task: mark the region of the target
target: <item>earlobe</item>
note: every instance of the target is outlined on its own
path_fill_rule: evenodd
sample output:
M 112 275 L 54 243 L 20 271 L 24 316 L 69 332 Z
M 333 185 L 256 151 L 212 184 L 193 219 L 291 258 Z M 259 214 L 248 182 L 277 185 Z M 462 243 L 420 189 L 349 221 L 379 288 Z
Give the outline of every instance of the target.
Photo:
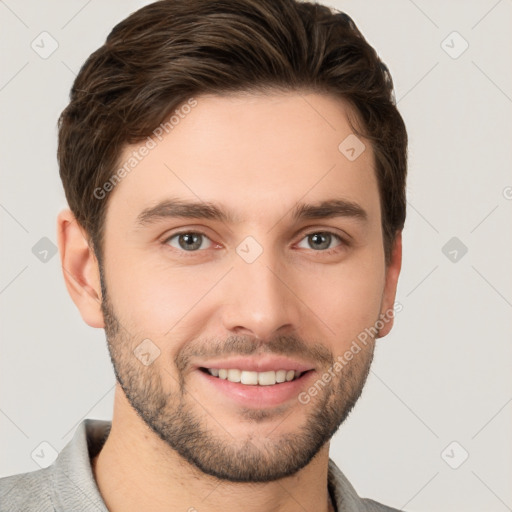
M 386 279 L 382 303 L 380 316 L 384 324 L 377 337 L 380 338 L 386 336 L 391 330 L 393 326 L 395 310 L 394 309 L 398 280 L 401 268 L 402 258 L 402 234 L 400 230 L 396 235 L 394 242 L 390 261 L 386 269 Z
M 57 236 L 63 276 L 68 291 L 73 301 L 78 308 L 84 321 L 92 327 L 100 328 L 104 327 L 103 315 L 101 309 L 101 285 L 99 275 L 99 267 L 97 259 L 86 238 L 85 233 L 76 220 L 71 210 L 65 209 L 58 214 L 57 221 Z

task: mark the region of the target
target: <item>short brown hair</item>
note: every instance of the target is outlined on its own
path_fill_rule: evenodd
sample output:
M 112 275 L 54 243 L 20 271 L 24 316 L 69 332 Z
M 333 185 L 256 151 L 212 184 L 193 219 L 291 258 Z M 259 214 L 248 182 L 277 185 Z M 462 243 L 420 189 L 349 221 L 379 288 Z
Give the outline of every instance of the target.
M 374 152 L 381 203 L 384 246 L 387 262 L 397 232 L 404 227 L 406 208 L 405 187 L 407 168 L 407 131 L 395 103 L 392 79 L 387 68 L 364 38 L 348 15 L 321 5 L 293 0 L 161 0 L 140 9 L 114 27 L 104 44 L 90 56 L 82 67 L 72 87 L 69 104 L 60 116 L 58 155 L 60 173 L 69 207 L 84 230 L 100 264 L 102 260 L 103 232 L 107 201 L 96 199 L 94 191 L 112 177 L 124 146 L 146 139 L 174 109 L 192 96 L 258 90 L 311 91 L 341 98 L 355 108 L 362 135 L 370 141 Z

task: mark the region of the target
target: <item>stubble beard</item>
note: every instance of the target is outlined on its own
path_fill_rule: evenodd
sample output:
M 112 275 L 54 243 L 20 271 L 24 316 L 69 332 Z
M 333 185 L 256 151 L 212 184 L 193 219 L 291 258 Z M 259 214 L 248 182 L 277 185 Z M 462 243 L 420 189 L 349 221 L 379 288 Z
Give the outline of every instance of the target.
M 344 366 L 340 375 L 320 390 L 317 396 L 307 404 L 301 404 L 298 400 L 296 407 L 308 408 L 303 424 L 286 433 L 277 433 L 283 429 L 277 428 L 268 437 L 255 439 L 251 433 L 245 439 L 235 439 L 212 418 L 209 423 L 218 427 L 217 431 L 208 428 L 205 411 L 197 401 L 198 397 L 191 397 L 186 387 L 181 366 L 186 359 L 176 356 L 176 378 L 156 364 L 145 366 L 131 352 L 138 342 L 122 328 L 108 297 L 105 285 L 102 278 L 102 309 L 109 352 L 116 378 L 132 407 L 153 432 L 184 459 L 202 472 L 218 479 L 233 482 L 269 482 L 293 475 L 308 464 L 331 438 L 348 416 L 361 394 L 373 360 L 374 344 L 369 344 L 348 364 Z M 280 411 L 245 409 L 240 411 L 245 423 L 249 419 L 259 424 Z M 254 350 L 254 340 L 239 338 L 229 345 L 241 348 L 244 354 Z M 326 373 L 329 368 L 325 363 L 328 357 L 333 364 L 334 356 L 324 348 L 322 359 Z M 175 385 L 172 392 L 166 392 L 162 378 L 171 379 Z M 289 344 L 298 338 L 287 337 L 285 341 Z M 282 412 L 284 425 L 288 412 Z M 278 340 L 275 345 L 283 346 L 282 340 Z M 305 345 L 301 340 L 298 346 Z

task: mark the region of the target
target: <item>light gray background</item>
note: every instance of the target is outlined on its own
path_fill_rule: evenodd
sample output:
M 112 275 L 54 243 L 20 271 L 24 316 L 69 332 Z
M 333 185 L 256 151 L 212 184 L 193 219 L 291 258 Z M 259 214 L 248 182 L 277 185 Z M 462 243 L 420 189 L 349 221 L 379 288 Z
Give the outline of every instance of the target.
M 404 305 L 392 334 L 378 342 L 374 366 L 361 400 L 333 440 L 331 454 L 361 495 L 410 511 L 512 511 L 511 421 L 512 417 L 511 355 L 512 261 L 511 197 L 512 73 L 511 1 L 334 0 L 325 3 L 347 11 L 392 71 L 399 106 L 410 134 L 409 210 L 404 236 L 404 263 L 397 299 Z M 0 215 L 2 226 L 0 296 L 2 316 L 1 333 L 0 476 L 38 469 L 31 455 L 45 441 L 58 451 L 69 441 L 77 424 L 85 417 L 111 418 L 114 381 L 103 332 L 84 325 L 64 286 L 58 254 L 42 263 L 31 250 L 43 236 L 56 243 L 56 215 L 65 204 L 56 162 L 56 118 L 67 103 L 72 80 L 87 56 L 101 44 L 114 24 L 148 1 L 48 1 L 0 0 L 0 33 L 2 49 L 0 100 L 2 106 Z M 32 40 L 42 46 L 39 34 L 46 30 L 59 44 L 57 51 L 44 60 L 31 47 Z M 453 236 L 469 249 L 465 255 L 458 249 L 441 250 Z M 466 450 L 470 457 L 456 470 L 449 467 L 460 463 Z M 466 40 L 469 48 L 455 59 Z

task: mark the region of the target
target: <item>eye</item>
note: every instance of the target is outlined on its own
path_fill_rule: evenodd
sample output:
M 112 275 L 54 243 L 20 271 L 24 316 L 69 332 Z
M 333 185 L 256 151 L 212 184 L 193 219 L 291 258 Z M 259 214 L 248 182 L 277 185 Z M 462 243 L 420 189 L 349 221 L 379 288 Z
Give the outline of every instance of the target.
M 188 252 L 195 252 L 200 249 L 205 249 L 209 247 L 204 247 L 203 241 L 207 240 L 211 243 L 208 237 L 204 234 L 199 232 L 188 231 L 184 232 L 176 233 L 165 240 L 164 243 L 169 245 L 177 249 L 182 249 Z
M 313 248 L 313 250 L 319 251 L 332 252 L 325 249 L 334 249 L 345 242 L 339 235 L 329 232 L 313 232 L 306 235 L 304 239 L 310 246 L 304 248 Z M 331 247 L 331 242 L 336 238 L 339 242 L 338 246 Z
M 183 231 L 172 235 L 166 239 L 163 243 L 176 249 L 188 252 L 197 252 L 202 249 L 207 249 L 212 247 L 212 241 L 204 233 L 192 231 Z M 310 247 L 305 247 L 301 244 L 305 243 L 301 241 L 298 246 L 304 248 L 328 253 L 336 251 L 339 246 L 346 244 L 345 240 L 338 235 L 327 231 L 318 231 L 307 234 L 303 239 Z M 337 239 L 338 244 L 334 246 L 331 244 Z

